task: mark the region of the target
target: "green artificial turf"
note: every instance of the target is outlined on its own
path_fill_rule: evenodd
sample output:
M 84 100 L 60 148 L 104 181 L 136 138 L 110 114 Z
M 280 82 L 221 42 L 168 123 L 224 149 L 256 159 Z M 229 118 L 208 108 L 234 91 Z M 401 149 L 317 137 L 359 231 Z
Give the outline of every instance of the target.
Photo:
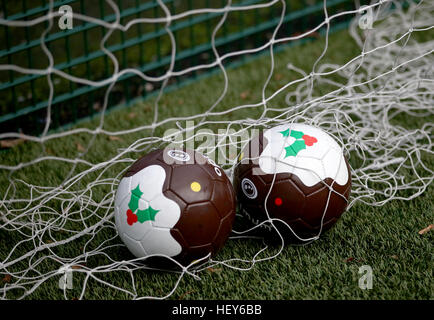
M 240 271 L 221 266 L 200 272 L 201 282 L 186 274 L 171 298 L 176 299 L 428 299 L 434 296 L 432 247 L 434 231 L 419 236 L 418 231 L 433 223 L 433 189 L 431 185 L 424 194 L 410 201 L 395 200 L 379 207 L 358 203 L 346 212 L 334 228 L 322 236 L 320 240 L 305 246 L 287 246 L 276 259 L 255 264 L 249 271 Z M 224 83 L 221 75 L 215 75 L 163 96 L 160 102 L 159 120 L 177 116 L 188 116 L 204 112 L 220 94 Z M 229 91 L 215 111 L 221 111 L 241 104 L 256 103 L 261 100 L 262 87 L 269 72 L 270 59 L 266 56 L 229 71 Z M 81 151 L 79 145 L 85 148 L 92 138 L 92 134 L 82 133 L 46 142 L 43 149 L 41 144 L 28 141 L 0 153 L 2 165 L 23 163 L 42 155 L 49 155 L 75 158 Z M 300 76 L 285 69 L 288 62 L 308 72 L 323 49 L 324 41 L 322 37 L 315 41 L 285 50 L 275 55 L 276 61 L 275 74 L 265 93 L 269 94 Z M 153 134 L 147 130 L 121 136 L 115 140 L 106 135 L 98 135 L 83 159 L 95 163 L 107 160 L 138 139 L 151 135 L 158 136 L 175 124 L 170 123 L 156 129 Z M 113 132 L 152 123 L 154 100 L 149 100 L 105 115 L 104 128 Z M 62 162 L 48 160 L 14 172 L 12 178 L 47 186 L 58 186 L 73 167 Z M 138 295 L 163 296 L 171 290 L 178 278 L 178 274 L 141 270 L 134 272 Z M 328 52 L 321 62 L 342 63 L 361 52 L 345 30 L 330 36 Z M 230 240 L 215 260 L 238 258 L 250 259 L 263 245 L 262 240 Z M 84 299 L 130 299 L 130 296 L 89 279 Z M 39 287 L 27 299 L 63 299 L 63 291 L 58 289 L 58 277 L 54 276 Z M 22 238 L 18 233 L 0 230 L 0 261 L 3 261 L 13 246 Z M 121 287 L 132 290 L 129 272 L 115 272 L 101 275 L 102 279 Z M 373 268 L 373 290 L 361 290 L 358 285 L 358 270 L 364 264 Z M 89 235 L 54 250 L 59 255 L 73 257 L 82 251 Z M 222 117 L 216 117 L 211 120 L 230 120 L 259 117 L 263 109 L 257 108 L 232 112 Z M 401 117 L 398 123 L 405 127 L 417 127 L 434 119 Z M 74 273 L 74 289 L 67 292 L 69 299 L 80 296 L 84 275 Z M 92 248 L 115 235 L 113 228 L 100 231 L 90 243 Z M 116 260 L 133 258 L 125 247 L 117 247 L 106 251 Z M 113 178 L 129 164 L 124 163 L 108 168 L 102 178 Z M 112 191 L 108 186 L 96 187 L 91 197 L 98 201 Z M 7 191 L 9 171 L 0 170 L 0 195 Z M 87 267 L 96 267 L 109 262 L 101 255 L 87 260 Z M 17 182 L 17 197 L 29 198 L 29 190 Z M 74 188 L 79 189 L 97 177 L 98 172 L 82 179 Z M 269 107 L 285 106 L 283 93 L 270 102 Z M 279 248 L 271 246 L 258 257 L 272 255 Z M 93 128 L 100 122 L 97 118 L 79 126 Z M 327 86 L 315 87 L 316 96 L 328 91 Z M 129 154 L 133 160 L 147 152 L 138 150 Z M 5 275 L 0 269 L 0 287 L 6 286 Z M 421 154 L 429 167 L 433 169 L 433 159 Z M 74 169 L 74 175 L 88 167 L 80 164 Z M 61 204 L 53 200 L 47 204 L 58 210 Z M 14 257 L 24 253 L 32 244 L 23 246 Z M 428 39 L 433 33 L 416 35 L 421 39 Z M 22 292 L 8 293 L 8 298 L 19 296 Z M 250 264 L 237 263 L 236 266 L 248 268 Z M 211 129 L 223 128 L 223 125 L 211 125 Z M 118 237 L 110 243 L 122 243 Z M 52 267 L 51 262 L 46 261 L 47 268 Z M 356 165 L 355 160 L 350 158 L 350 164 Z M 41 252 L 35 258 L 42 256 L 47 252 Z M 275 111 L 266 116 L 276 116 Z

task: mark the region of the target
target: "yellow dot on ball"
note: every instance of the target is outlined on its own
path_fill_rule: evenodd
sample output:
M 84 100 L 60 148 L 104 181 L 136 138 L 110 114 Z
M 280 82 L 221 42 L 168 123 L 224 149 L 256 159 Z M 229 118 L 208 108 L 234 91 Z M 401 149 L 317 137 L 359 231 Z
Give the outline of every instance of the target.
M 201 185 L 197 182 L 193 181 L 195 182 L 192 182 L 190 188 L 191 186 L 192 191 L 197 192 L 199 192 L 201 189 Z

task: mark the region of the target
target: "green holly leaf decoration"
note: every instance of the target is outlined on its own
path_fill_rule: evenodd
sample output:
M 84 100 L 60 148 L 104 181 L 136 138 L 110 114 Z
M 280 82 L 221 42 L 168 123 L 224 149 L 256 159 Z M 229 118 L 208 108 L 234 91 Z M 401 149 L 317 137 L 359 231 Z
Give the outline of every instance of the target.
M 134 213 L 138 208 L 139 204 L 139 200 L 141 197 L 143 193 L 141 191 L 138 184 L 135 189 L 132 190 L 130 200 L 128 206 L 130 210 Z
M 139 201 L 141 197 L 143 194 L 140 189 L 138 184 L 135 189 L 132 190 L 130 200 L 128 204 L 129 209 L 134 213 L 137 215 L 137 221 L 141 223 L 145 222 L 146 221 L 155 221 L 155 218 L 156 214 L 161 210 L 157 210 L 153 209 L 150 205 L 147 209 L 143 210 L 139 210 Z
M 288 137 L 289 135 L 290 130 L 289 129 L 285 129 L 287 130 L 281 131 L 280 132 L 284 137 Z
M 296 141 L 294 141 L 294 143 L 287 147 L 285 147 L 286 153 L 285 158 L 291 156 L 295 156 L 299 153 L 298 152 L 304 149 L 306 149 L 306 145 L 304 140 L 303 139 L 304 133 L 300 131 L 292 130 L 288 129 L 279 132 L 284 136 L 282 137 L 286 137 L 290 136 L 296 139 Z
M 147 209 L 143 210 L 138 210 L 137 214 L 138 220 L 141 224 L 142 223 L 146 221 L 155 221 L 155 217 L 159 210 L 155 210 L 150 205 Z
M 294 130 L 290 130 L 289 128 L 285 130 L 279 132 L 285 137 L 291 136 L 292 137 L 296 139 L 301 139 L 304 134 L 305 133 L 298 131 Z
M 306 145 L 304 141 L 305 140 L 296 140 L 294 143 L 287 147 L 285 147 L 286 153 L 285 158 L 289 156 L 296 156 L 300 150 L 306 149 Z
M 290 136 L 296 139 L 302 139 L 302 138 L 304 134 L 303 132 L 292 130 Z

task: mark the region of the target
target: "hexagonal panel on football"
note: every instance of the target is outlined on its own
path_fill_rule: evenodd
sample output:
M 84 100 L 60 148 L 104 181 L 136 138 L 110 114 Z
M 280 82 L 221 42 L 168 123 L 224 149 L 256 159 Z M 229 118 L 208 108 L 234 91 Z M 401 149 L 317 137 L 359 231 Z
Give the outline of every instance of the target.
M 209 202 L 195 203 L 189 205 L 177 224 L 176 227 L 182 234 L 183 238 L 188 242 L 190 246 L 195 246 L 202 245 L 205 243 L 212 243 L 213 240 L 220 225 L 220 217 L 216 209 L 212 203 L 208 201 Z

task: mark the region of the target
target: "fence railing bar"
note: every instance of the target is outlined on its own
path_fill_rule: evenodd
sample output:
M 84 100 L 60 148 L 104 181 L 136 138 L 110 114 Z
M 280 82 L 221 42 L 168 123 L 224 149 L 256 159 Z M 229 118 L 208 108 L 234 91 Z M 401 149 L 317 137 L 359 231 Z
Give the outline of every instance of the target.
M 107 47 L 108 50 L 114 53 L 123 49 L 140 44 L 142 42 L 148 41 L 166 34 L 165 30 L 161 28 L 160 30 L 127 40 L 122 44 L 118 44 Z M 280 18 L 276 18 L 268 22 L 264 22 L 259 25 L 247 28 L 246 30 L 231 34 L 225 37 L 232 39 L 230 40 L 239 39 L 244 36 L 252 34 L 256 31 L 262 31 L 275 25 L 279 22 Z M 95 51 L 85 56 L 81 56 L 71 60 L 69 63 L 64 62 L 55 66 L 56 69 L 61 70 L 96 59 L 105 55 L 100 51 Z M 284 23 L 294 20 L 315 12 L 322 10 L 322 5 L 313 5 L 301 10 L 290 13 L 284 17 Z M 0 84 L 0 91 L 23 83 L 32 79 L 43 77 L 43 75 L 33 75 L 31 76 L 25 76 L 18 78 L 13 82 L 7 82 Z M 182 25 L 171 28 L 172 31 L 182 29 L 180 28 L 188 27 L 188 22 L 183 22 Z M 344 2 L 348 0 L 335 0 L 330 1 L 330 5 L 336 5 Z M 197 17 L 194 23 L 204 22 L 209 17 Z

